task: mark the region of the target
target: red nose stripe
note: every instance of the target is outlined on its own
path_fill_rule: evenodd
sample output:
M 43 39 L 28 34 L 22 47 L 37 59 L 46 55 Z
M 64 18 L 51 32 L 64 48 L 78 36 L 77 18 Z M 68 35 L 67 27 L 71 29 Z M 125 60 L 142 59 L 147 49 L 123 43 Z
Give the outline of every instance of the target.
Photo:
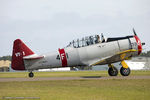
M 65 67 L 69 66 L 67 64 L 67 59 L 66 54 L 64 49 L 59 49 L 60 57 L 62 62 L 62 66 Z
M 138 36 L 134 36 L 136 40 L 138 47 L 138 56 L 142 51 L 142 45 L 140 39 L 139 40 Z

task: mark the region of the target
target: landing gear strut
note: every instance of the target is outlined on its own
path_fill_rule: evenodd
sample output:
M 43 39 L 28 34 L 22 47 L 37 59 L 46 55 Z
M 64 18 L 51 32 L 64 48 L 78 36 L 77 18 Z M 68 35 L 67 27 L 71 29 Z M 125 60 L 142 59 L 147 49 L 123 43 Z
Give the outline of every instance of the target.
M 111 64 L 107 65 L 109 66 L 108 73 L 110 76 L 117 76 L 118 75 L 118 71 L 116 67 L 113 67 L 115 66 Z
M 31 78 L 34 77 L 34 73 L 32 71 L 27 75 Z

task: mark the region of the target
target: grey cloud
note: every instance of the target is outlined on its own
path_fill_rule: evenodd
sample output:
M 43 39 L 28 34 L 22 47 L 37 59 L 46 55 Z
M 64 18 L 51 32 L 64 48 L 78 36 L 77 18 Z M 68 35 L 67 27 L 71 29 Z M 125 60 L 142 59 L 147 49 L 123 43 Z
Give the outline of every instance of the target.
M 84 1 L 78 0 L 74 1 L 66 0 L 59 1 L 59 0 L 54 1 L 48 0 L 14 0 L 12 1 L 8 0 L 1 0 L 0 3 L 0 45 L 1 49 L 0 56 L 11 54 L 13 41 L 17 38 L 21 38 L 28 46 L 32 48 L 34 52 L 41 53 L 48 52 L 53 50 L 57 50 L 60 47 L 64 47 L 71 40 L 76 38 L 94 34 L 98 34 L 103 33 L 107 36 L 122 36 L 134 34 L 132 33 L 132 29 L 134 26 L 136 30 L 141 38 L 141 40 L 146 42 L 146 47 L 148 51 L 150 49 L 149 40 L 150 12 L 150 0 L 124 0 L 126 1 L 118 0 L 104 0 L 106 1 L 100 0 L 82 0 Z

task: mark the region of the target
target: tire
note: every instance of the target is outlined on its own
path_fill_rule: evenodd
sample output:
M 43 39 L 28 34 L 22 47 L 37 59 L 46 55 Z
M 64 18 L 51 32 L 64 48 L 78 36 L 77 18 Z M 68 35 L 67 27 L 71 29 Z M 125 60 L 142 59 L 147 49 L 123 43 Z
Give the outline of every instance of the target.
M 125 68 L 121 67 L 120 72 L 120 73 L 122 76 L 126 76 L 130 75 L 130 71 L 131 73 L 130 68 Z
M 108 71 L 108 74 L 111 76 L 117 76 L 118 74 L 118 69 L 115 67 L 110 67 Z
M 34 77 L 34 73 L 30 72 L 29 75 L 30 78 Z

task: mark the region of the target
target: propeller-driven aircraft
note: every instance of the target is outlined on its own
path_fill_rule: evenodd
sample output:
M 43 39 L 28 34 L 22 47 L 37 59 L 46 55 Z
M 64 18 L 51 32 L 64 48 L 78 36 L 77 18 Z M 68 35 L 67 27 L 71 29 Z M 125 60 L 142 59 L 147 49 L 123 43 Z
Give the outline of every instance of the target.
M 130 36 L 120 37 L 109 38 L 105 39 L 103 35 L 99 36 L 100 35 L 88 36 L 80 39 L 74 40 L 68 44 L 65 48 L 58 49 L 58 51 L 53 52 L 46 54 L 38 55 L 36 54 L 29 48 L 19 39 L 15 39 L 13 46 L 12 59 L 11 68 L 15 70 L 25 70 L 29 71 L 29 77 L 33 77 L 34 75 L 33 70 L 44 69 L 57 68 L 64 67 L 70 67 L 85 66 L 89 66 L 102 65 L 107 64 L 109 68 L 108 73 L 111 76 L 117 76 L 118 72 L 117 68 L 112 64 L 116 62 L 121 62 L 122 68 L 121 66 L 120 72 L 122 76 L 128 76 L 130 73 L 130 69 L 126 63 L 125 60 L 127 60 L 134 56 L 139 56 L 142 51 L 142 45 L 145 45 L 145 43 L 141 43 L 141 42 L 134 29 L 133 28 L 134 35 Z

